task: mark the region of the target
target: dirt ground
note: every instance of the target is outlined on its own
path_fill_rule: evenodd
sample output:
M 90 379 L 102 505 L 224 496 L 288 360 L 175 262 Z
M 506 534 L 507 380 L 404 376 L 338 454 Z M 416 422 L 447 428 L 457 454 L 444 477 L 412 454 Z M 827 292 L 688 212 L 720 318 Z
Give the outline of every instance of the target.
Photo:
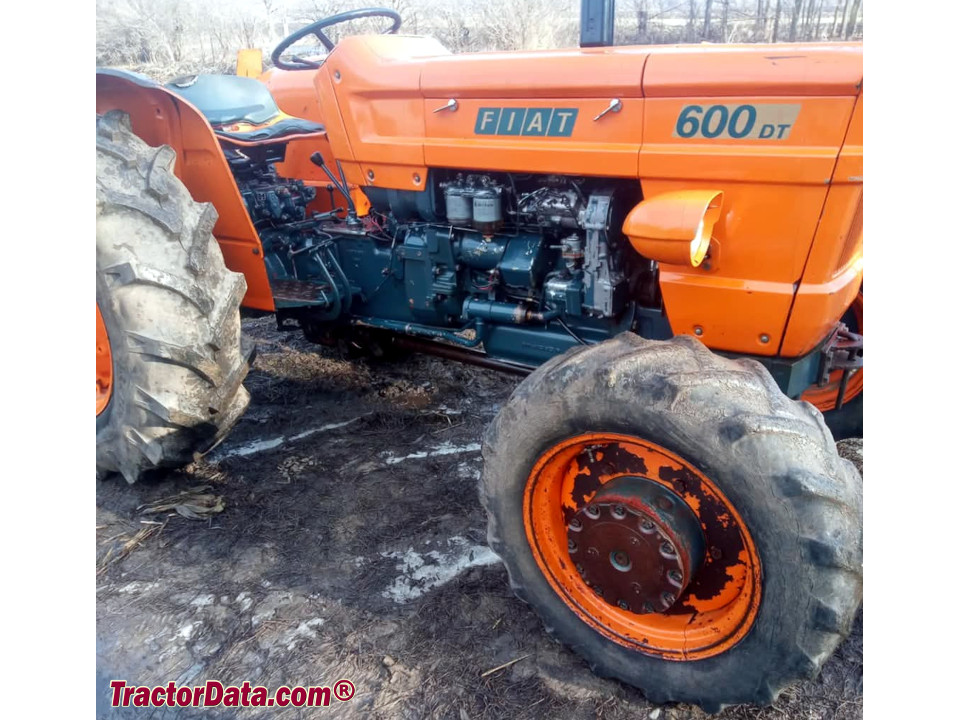
M 298 333 L 277 333 L 272 318 L 244 321 L 245 331 L 258 341 L 259 354 L 247 383 L 253 398 L 248 412 L 222 447 L 188 468 L 131 487 L 117 477 L 97 481 L 97 676 L 98 718 L 230 717 L 235 709 L 110 709 L 109 681 L 119 678 L 138 685 L 257 681 L 273 691 L 282 685 L 330 685 L 345 677 L 357 686 L 353 700 L 317 709 L 242 709 L 242 717 L 503 718 L 645 718 L 667 720 L 707 717 L 698 708 L 685 705 L 654 707 L 633 689 L 595 677 L 578 657 L 549 639 L 532 610 L 511 595 L 504 570 L 485 544 L 486 520 L 477 497 L 480 434 L 519 379 L 419 355 L 390 366 L 340 358 L 338 353 L 307 344 Z M 862 717 L 862 631 L 861 619 L 817 680 L 794 685 L 769 709 L 735 705 L 717 718 L 849 719 Z M 843 452 L 859 461 L 863 441 L 845 442 Z

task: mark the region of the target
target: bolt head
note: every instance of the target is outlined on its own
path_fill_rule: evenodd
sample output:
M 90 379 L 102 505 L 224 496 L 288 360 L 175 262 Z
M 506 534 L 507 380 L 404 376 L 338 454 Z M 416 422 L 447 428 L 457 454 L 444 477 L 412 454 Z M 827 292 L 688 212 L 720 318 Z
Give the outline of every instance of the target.
M 695 325 L 694 330 L 695 335 L 700 336 L 703 334 L 703 328 L 700 326 L 696 326 Z
M 759 340 L 760 338 L 760 342 L 764 344 L 768 343 L 770 339 L 769 335 L 765 334 L 761 334 Z
M 660 548 L 662 553 L 666 555 L 675 555 L 675 549 L 672 544 L 668 542 L 662 543 Z
M 570 553 L 573 553 L 577 551 L 577 546 L 576 542 L 572 540 L 568 540 L 568 549 Z
M 629 610 L 629 604 L 622 600 L 618 600 L 618 607 L 619 607 L 623 610 Z
M 676 600 L 676 596 L 669 592 L 664 592 L 661 596 L 661 600 L 665 606 L 671 606 Z
M 582 523 L 579 518 L 573 517 L 568 525 L 569 530 L 578 531 L 582 529 Z

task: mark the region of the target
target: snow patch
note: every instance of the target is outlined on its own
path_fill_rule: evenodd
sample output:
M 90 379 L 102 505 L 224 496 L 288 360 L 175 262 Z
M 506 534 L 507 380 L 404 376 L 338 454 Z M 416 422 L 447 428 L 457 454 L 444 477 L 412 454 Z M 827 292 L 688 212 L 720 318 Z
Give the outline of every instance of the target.
M 412 459 L 421 459 L 429 457 L 442 456 L 475 452 L 479 452 L 481 448 L 480 443 L 472 443 L 465 445 L 455 445 L 449 442 L 445 442 L 439 445 L 435 446 L 430 450 L 412 453 L 404 456 L 398 456 L 394 455 L 388 451 L 381 454 L 386 464 L 391 465 L 406 461 Z
M 422 554 L 410 548 L 405 552 L 382 552 L 381 556 L 398 560 L 396 568 L 401 573 L 386 590 L 382 591 L 382 596 L 401 604 L 417 598 L 434 588 L 446 583 L 469 568 L 499 563 L 499 558 L 486 546 L 473 544 L 463 537 L 455 536 L 448 539 L 444 550 L 432 550 Z
M 286 643 L 287 650 L 293 650 L 299 640 L 304 639 L 310 640 L 318 637 L 316 630 L 314 628 L 320 627 L 324 622 L 323 618 L 317 617 L 301 623 L 294 629 L 286 634 L 282 641 Z
M 234 448 L 226 449 L 212 453 L 210 459 L 214 462 L 230 457 L 244 457 L 273 449 L 279 447 L 285 443 L 298 441 L 318 433 L 340 428 L 350 425 L 364 416 L 357 417 L 343 422 L 327 424 L 306 430 L 289 437 L 283 436 L 266 439 L 254 440 Z

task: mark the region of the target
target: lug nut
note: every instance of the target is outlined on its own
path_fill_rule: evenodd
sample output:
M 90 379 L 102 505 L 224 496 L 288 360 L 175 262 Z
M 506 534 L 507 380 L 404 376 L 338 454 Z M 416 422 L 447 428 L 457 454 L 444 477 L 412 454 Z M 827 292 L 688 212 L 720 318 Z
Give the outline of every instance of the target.
M 622 610 L 629 610 L 629 605 L 623 600 L 619 600 L 617 604 Z
M 585 571 L 582 565 L 578 564 L 576 564 L 575 568 L 582 577 L 585 573 Z
M 640 526 L 642 531 L 648 533 L 652 533 L 655 529 L 655 525 L 649 520 L 642 521 Z
M 576 542 L 572 540 L 568 540 L 568 550 L 571 554 L 572 553 L 576 552 L 577 548 L 577 546 Z
M 594 591 L 597 595 L 602 596 L 603 594 L 603 590 L 600 586 L 596 585 L 592 587 Z
M 584 509 L 584 513 L 589 517 L 593 519 L 599 518 L 600 512 L 598 508 L 594 505 L 590 505 Z
M 673 546 L 669 542 L 665 542 L 661 544 L 661 553 L 668 556 L 671 556 L 675 554 L 675 550 Z
M 648 613 L 652 613 L 654 612 L 654 608 L 652 604 L 648 601 L 643 603 L 643 608 L 644 612 Z
M 626 509 L 621 505 L 617 505 L 612 508 L 612 514 L 615 518 L 620 519 L 624 518 L 626 515 Z
M 682 586 L 683 577 L 681 573 L 677 570 L 670 570 L 668 573 L 668 577 L 672 582 L 678 586 Z
M 675 602 L 676 598 L 673 594 L 668 592 L 664 592 L 661 596 L 661 600 L 667 608 Z
M 570 530 L 576 531 L 580 531 L 582 528 L 582 521 L 578 518 L 574 517 L 570 522 L 568 526 Z

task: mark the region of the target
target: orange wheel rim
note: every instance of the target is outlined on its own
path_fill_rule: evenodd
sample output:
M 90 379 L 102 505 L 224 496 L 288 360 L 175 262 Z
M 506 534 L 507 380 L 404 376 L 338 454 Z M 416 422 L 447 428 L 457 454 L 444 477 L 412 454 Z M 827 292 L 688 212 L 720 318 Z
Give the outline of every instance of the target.
M 830 374 L 827 384 L 823 386 L 814 385 L 804 392 L 801 399 L 812 404 L 822 412 L 827 412 L 835 409 L 838 394 L 843 374 L 843 370 L 836 370 Z M 849 377 L 843 400 L 844 404 L 851 401 L 863 392 L 863 369 L 859 369 Z M 855 316 L 857 323 L 857 332 L 863 334 L 863 294 L 861 290 L 850 308 Z
M 590 433 L 570 438 L 553 446 L 541 456 L 528 477 L 524 498 L 524 518 L 526 535 L 536 561 L 555 592 L 573 612 L 596 631 L 618 643 L 648 655 L 676 661 L 697 660 L 720 654 L 736 645 L 750 630 L 759 608 L 761 591 L 761 566 L 756 547 L 739 513 L 714 483 L 691 464 L 656 444 L 627 434 Z M 695 516 L 702 533 L 704 552 L 670 607 L 639 609 L 630 597 L 615 597 L 605 588 L 605 596 L 597 595 L 598 583 L 591 584 L 592 564 L 585 573 L 582 552 L 596 549 L 577 546 L 579 519 L 593 517 L 583 514 L 609 507 L 611 514 L 624 508 L 601 502 L 615 487 L 634 482 L 683 501 L 685 513 Z M 664 573 L 681 575 L 681 571 L 652 567 L 648 561 L 644 568 L 618 564 L 616 553 L 610 553 L 610 561 L 624 576 L 636 593 L 652 579 L 659 583 Z M 632 542 L 636 523 L 651 524 L 631 510 L 623 521 Z M 609 524 L 592 526 L 593 538 L 614 535 L 618 530 Z M 604 566 L 606 548 L 589 556 L 597 568 Z M 644 572 L 642 583 L 629 582 L 629 578 Z
M 100 415 L 106 407 L 110 399 L 113 381 L 113 370 L 110 344 L 105 325 L 97 305 L 96 359 L 96 415 Z

